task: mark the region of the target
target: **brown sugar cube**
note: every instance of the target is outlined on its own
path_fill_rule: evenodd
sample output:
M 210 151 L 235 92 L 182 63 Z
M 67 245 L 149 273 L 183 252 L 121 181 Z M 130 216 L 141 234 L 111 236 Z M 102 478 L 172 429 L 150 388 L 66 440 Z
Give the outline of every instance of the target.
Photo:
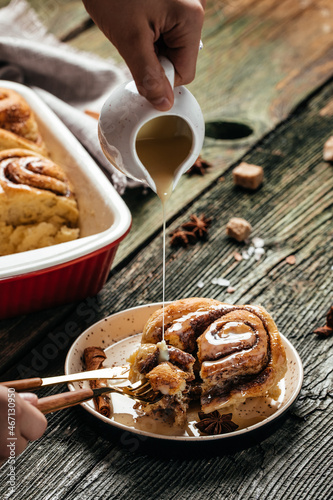
M 333 161 L 333 136 L 332 136 L 325 142 L 323 152 L 323 157 L 324 161 L 328 161 L 329 162 Z
M 226 227 L 226 232 L 228 236 L 235 239 L 240 242 L 245 240 L 248 239 L 252 229 L 251 225 L 244 219 L 242 218 L 233 217 L 229 221 Z
M 234 184 L 248 189 L 255 190 L 260 186 L 263 181 L 263 168 L 260 166 L 250 164 L 243 162 L 233 169 L 233 176 Z

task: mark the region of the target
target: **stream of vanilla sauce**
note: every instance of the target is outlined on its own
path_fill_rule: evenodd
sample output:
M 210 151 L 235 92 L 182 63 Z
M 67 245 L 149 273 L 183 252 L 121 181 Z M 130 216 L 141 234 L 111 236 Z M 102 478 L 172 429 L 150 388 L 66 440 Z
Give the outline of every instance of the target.
M 186 122 L 181 118 L 176 116 L 168 115 L 152 119 L 142 127 L 137 135 L 136 144 L 136 149 L 139 159 L 148 171 L 156 186 L 156 193 L 160 200 L 162 205 L 163 235 L 163 249 L 162 292 L 163 315 L 162 324 L 162 341 L 158 344 L 160 351 L 160 360 L 164 361 L 168 360 L 168 352 L 164 337 L 165 326 L 164 321 L 165 295 L 166 271 L 166 205 L 172 193 L 175 175 L 180 166 L 188 156 L 191 150 L 192 144 L 192 134 L 190 129 Z

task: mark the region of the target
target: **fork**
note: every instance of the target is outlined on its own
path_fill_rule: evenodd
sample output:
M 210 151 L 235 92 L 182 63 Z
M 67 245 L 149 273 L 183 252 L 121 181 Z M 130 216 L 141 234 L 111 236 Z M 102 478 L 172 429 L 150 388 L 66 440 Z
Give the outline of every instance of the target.
M 139 402 L 148 404 L 149 403 L 154 403 L 158 401 L 163 397 L 162 393 L 154 391 L 149 381 L 142 380 L 136 387 L 130 387 L 126 386 L 121 388 L 124 395 L 126 395 L 134 399 Z
M 95 389 L 80 389 L 76 391 L 70 391 L 38 399 L 37 407 L 41 412 L 45 414 L 49 413 L 74 406 L 98 396 L 112 392 L 116 392 L 132 399 L 141 404 L 145 404 L 154 403 L 160 400 L 163 396 L 161 393 L 153 391 L 152 387 L 148 381 L 141 381 L 134 386 L 118 387 L 120 386 L 107 387 L 103 387 Z

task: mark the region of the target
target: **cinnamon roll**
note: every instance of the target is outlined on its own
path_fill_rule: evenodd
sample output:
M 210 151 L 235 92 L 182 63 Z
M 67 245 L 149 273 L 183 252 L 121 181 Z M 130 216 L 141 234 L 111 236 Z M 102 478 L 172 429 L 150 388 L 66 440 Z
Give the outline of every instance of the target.
M 176 425 L 183 426 L 186 421 L 186 413 L 190 399 L 187 393 L 188 383 L 192 382 L 195 378 L 193 367 L 196 359 L 190 354 L 170 345 L 167 346 L 168 361 L 161 361 L 160 350 L 158 345 L 151 343 L 147 343 L 141 345 L 132 355 L 129 360 L 130 364 L 129 378 L 132 383 L 144 378 L 148 379 L 154 391 L 163 393 L 163 397 L 156 403 L 145 405 L 136 404 L 135 408 L 145 415 L 172 418 Z
M 201 400 L 202 410 L 206 413 L 228 406 L 241 403 L 248 398 L 268 395 L 275 399 L 279 394 L 277 384 L 285 375 L 287 366 L 285 353 L 278 330 L 272 318 L 263 307 L 246 305 L 242 306 L 230 306 L 226 307 L 224 315 L 210 325 L 202 335 L 197 339 L 198 349 L 198 359 L 201 367 L 200 374 L 202 381 L 202 393 Z
M 279 396 L 278 382 L 284 377 L 287 367 L 285 351 L 277 328 L 272 318 L 266 310 L 260 306 L 240 305 L 230 305 L 212 299 L 190 298 L 174 302 L 164 307 L 165 340 L 168 344 L 169 360 L 161 362 L 157 344 L 162 338 L 163 308 L 156 311 L 148 320 L 144 328 L 141 347 L 130 357 L 131 369 L 130 374 L 134 381 L 144 377 L 149 379 L 154 389 L 165 395 L 160 401 L 144 408 L 145 414 L 169 414 L 174 404 L 174 417 L 178 424 L 183 422 L 189 402 L 199 396 L 202 411 L 207 413 L 244 402 L 249 397 L 268 396 L 275 399 Z
M 77 203 L 70 182 L 62 168 L 43 156 L 28 150 L 18 149 L 0 151 L 0 255 L 4 255 L 43 247 L 75 239 L 79 236 L 78 221 L 79 213 Z
M 143 330 L 142 343 L 156 343 L 162 340 L 163 314 L 164 314 L 165 339 L 167 343 L 186 351 L 195 349 L 195 340 L 198 335 L 198 331 L 202 332 L 206 324 L 210 322 L 209 318 L 216 319 L 216 309 L 221 303 L 212 299 L 194 298 L 182 299 L 172 303 L 161 309 L 152 314 L 148 320 Z M 195 317 L 196 321 L 191 320 Z
M 142 344 L 132 355 L 129 360 L 131 364 L 130 369 L 129 378 L 131 382 L 135 382 L 143 378 L 160 364 L 164 364 L 161 361 L 159 347 L 155 344 L 149 343 L 151 344 Z M 167 347 L 168 355 L 168 362 L 181 370 L 186 374 L 185 378 L 188 380 L 194 380 L 193 366 L 196 359 L 190 354 L 172 346 L 168 345 Z
M 43 155 L 47 155 L 47 150 L 39 131 L 37 122 L 33 112 L 23 97 L 13 90 L 4 88 L 0 88 L 0 150 L 18 148 L 28 149 Z

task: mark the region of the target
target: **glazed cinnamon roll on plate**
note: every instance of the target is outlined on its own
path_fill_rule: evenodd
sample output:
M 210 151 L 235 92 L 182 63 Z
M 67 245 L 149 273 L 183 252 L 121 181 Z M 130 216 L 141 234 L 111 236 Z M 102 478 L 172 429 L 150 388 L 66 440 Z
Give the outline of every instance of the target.
M 168 345 L 179 348 L 181 352 L 193 354 L 197 360 L 197 381 L 201 389 L 201 410 L 206 413 L 244 402 L 247 398 L 263 396 L 279 397 L 278 382 L 284 377 L 287 367 L 285 352 L 278 330 L 273 320 L 264 308 L 257 306 L 234 306 L 209 299 L 191 298 L 173 302 L 152 315 L 145 326 L 142 338 L 143 347 L 147 341 L 161 340 L 161 317 L 164 313 L 164 323 L 165 327 L 164 338 Z
M 270 396 L 275 398 L 279 396 L 278 382 L 284 377 L 287 369 L 287 364 L 285 352 L 280 335 L 272 318 L 265 309 L 259 306 L 232 306 L 224 305 L 223 315 L 209 326 L 197 340 L 198 348 L 198 358 L 201 367 L 200 376 L 202 380 L 202 395 L 201 399 L 202 409 L 206 413 L 224 407 L 241 403 L 251 397 Z
M 141 306 L 112 315 L 93 325 L 80 335 L 71 348 L 67 356 L 65 368 L 66 374 L 84 370 L 81 355 L 87 346 L 103 346 L 107 358 L 103 366 L 130 365 L 129 377 L 132 382 L 147 378 L 154 390 L 161 395 L 160 399 L 152 404 L 140 405 L 119 394 L 111 394 L 113 413 L 108 419 L 98 413 L 90 403 L 82 403 L 85 409 L 107 424 L 132 432 L 163 439 L 191 441 L 232 438 L 243 433 L 251 432 L 271 422 L 288 410 L 301 389 L 303 373 L 300 358 L 290 342 L 279 333 L 271 316 L 261 306 L 231 305 L 210 299 L 192 298 L 166 304 L 164 309 L 166 349 L 167 353 L 161 348 L 161 324 L 163 309 L 161 303 Z M 201 420 L 206 415 L 210 423 L 207 428 L 217 429 L 217 433 L 209 434 L 202 430 Z M 72 384 L 70 388 L 79 388 L 78 384 Z M 227 423 L 225 427 L 221 423 L 224 418 Z M 214 425 L 214 419 L 222 421 Z

